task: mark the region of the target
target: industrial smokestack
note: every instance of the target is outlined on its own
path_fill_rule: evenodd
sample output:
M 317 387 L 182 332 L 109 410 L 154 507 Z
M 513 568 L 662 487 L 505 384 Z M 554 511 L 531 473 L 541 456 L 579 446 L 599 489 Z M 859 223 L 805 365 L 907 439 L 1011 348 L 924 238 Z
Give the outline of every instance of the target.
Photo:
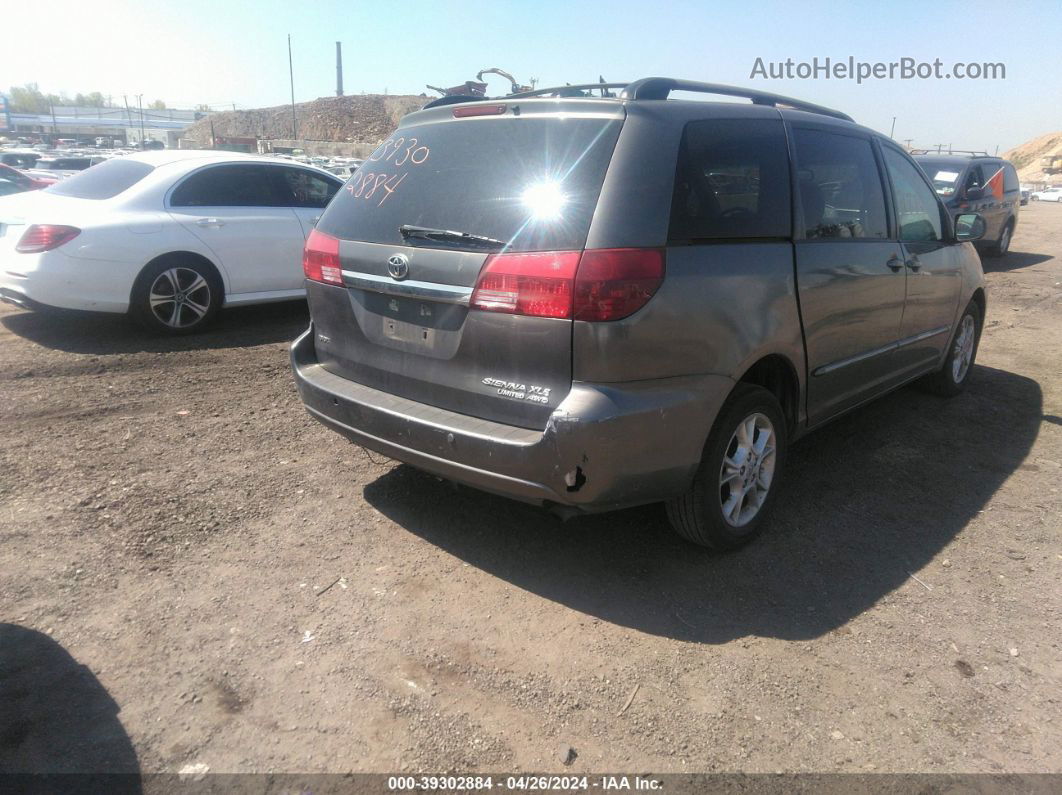
M 336 96 L 339 97 L 343 96 L 343 84 L 342 59 L 341 42 L 336 41 L 336 69 L 337 75 L 336 92 Z

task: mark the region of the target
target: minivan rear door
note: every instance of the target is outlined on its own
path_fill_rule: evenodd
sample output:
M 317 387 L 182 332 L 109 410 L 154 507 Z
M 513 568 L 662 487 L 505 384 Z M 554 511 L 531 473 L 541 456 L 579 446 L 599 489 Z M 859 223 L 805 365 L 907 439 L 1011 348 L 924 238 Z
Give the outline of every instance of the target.
M 445 106 L 414 114 L 365 161 L 327 208 L 316 229 L 338 241 L 344 286 L 337 287 L 310 282 L 308 286 L 318 357 L 326 369 L 370 387 L 456 412 L 528 428 L 541 428 L 571 387 L 571 320 L 527 303 L 520 312 L 470 309 L 470 299 L 489 256 L 582 251 L 623 118 L 622 104 L 597 100 L 527 100 Z

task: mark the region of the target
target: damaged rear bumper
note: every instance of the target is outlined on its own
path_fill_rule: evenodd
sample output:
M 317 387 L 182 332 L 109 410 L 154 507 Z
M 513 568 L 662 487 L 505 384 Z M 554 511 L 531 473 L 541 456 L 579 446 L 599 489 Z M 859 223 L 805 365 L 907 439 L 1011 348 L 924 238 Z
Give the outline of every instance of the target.
M 298 391 L 309 412 L 318 420 L 362 446 L 446 479 L 526 502 L 577 512 L 601 511 L 662 500 L 683 493 L 697 468 L 707 432 L 734 382 L 722 376 L 703 375 L 616 384 L 573 383 L 570 393 L 552 414 L 544 430 L 525 429 L 463 415 L 373 389 L 328 372 L 317 361 L 312 327 L 292 344 L 291 357 Z

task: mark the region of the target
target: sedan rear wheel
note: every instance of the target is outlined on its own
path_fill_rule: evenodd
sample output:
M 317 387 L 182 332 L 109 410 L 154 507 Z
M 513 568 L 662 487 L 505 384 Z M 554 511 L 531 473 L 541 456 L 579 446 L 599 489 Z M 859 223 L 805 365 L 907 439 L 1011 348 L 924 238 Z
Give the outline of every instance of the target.
M 158 263 L 145 269 L 138 278 L 132 294 L 131 313 L 142 325 L 151 330 L 172 334 L 183 334 L 195 332 L 208 324 L 220 306 L 221 292 L 219 281 L 210 268 L 197 262 L 169 262 Z

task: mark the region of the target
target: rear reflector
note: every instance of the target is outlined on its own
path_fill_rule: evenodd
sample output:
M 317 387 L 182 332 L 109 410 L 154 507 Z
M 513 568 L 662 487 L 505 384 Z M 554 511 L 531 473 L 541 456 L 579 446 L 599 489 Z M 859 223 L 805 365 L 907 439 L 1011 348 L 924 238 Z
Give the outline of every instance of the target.
M 460 107 L 453 110 L 452 114 L 454 118 L 462 118 L 493 115 L 503 115 L 506 111 L 506 105 L 502 104 L 496 105 L 490 104 L 488 105 L 476 105 Z
M 303 258 L 304 273 L 307 279 L 318 282 L 339 285 L 343 284 L 342 273 L 339 255 L 339 240 L 314 229 L 307 238 L 304 249 Z
M 573 281 L 580 256 L 578 251 L 562 252 L 538 252 L 490 255 L 485 263 L 470 302 L 471 308 L 512 314 L 558 318 L 570 318 L 572 309 Z
M 662 283 L 665 263 L 664 252 L 658 249 L 603 249 L 599 250 L 498 254 L 487 257 L 470 303 L 471 308 L 511 314 L 601 322 L 621 319 L 634 313 L 649 301 Z
M 40 253 L 54 249 L 68 242 L 80 234 L 80 229 L 70 226 L 42 224 L 33 224 L 26 229 L 16 246 L 16 251 L 20 253 Z

